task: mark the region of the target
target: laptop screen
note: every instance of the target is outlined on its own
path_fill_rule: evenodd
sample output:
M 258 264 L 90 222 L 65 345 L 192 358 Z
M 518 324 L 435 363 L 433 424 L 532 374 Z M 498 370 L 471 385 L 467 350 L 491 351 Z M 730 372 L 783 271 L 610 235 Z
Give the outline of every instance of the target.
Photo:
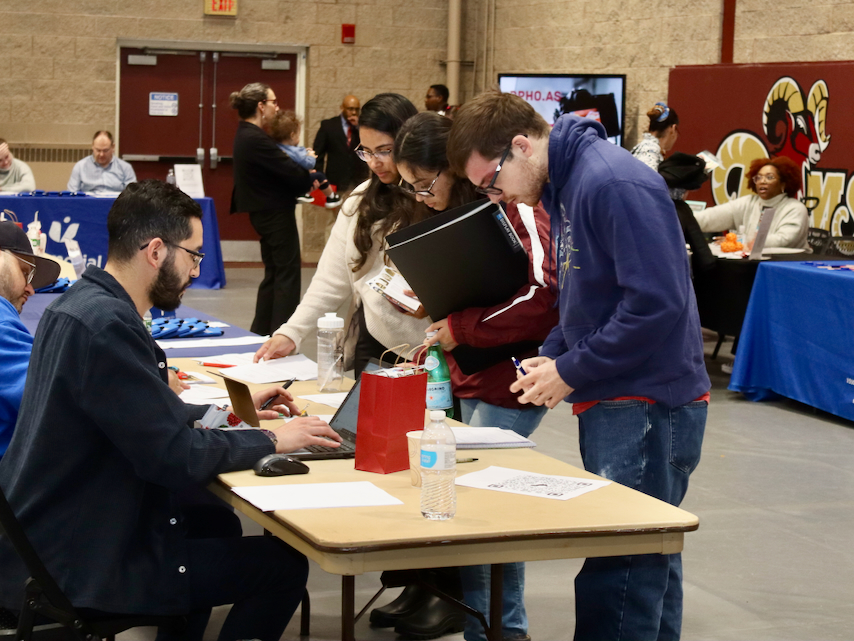
M 329 424 L 334 430 L 348 432 L 354 439 L 357 431 L 357 427 L 361 381 L 361 376 L 351 389 L 344 401 L 331 420 Z M 364 371 L 370 372 L 381 369 L 377 360 L 372 359 L 367 365 Z

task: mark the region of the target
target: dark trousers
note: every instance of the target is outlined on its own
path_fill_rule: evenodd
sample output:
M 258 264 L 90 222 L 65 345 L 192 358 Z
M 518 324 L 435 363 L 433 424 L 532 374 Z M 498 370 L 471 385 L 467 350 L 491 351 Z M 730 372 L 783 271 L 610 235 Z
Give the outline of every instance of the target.
M 303 596 L 308 575 L 308 563 L 303 555 L 273 537 L 246 537 L 240 538 L 199 539 L 188 541 L 188 561 L 187 570 L 190 580 L 190 610 L 187 628 L 181 635 L 160 630 L 156 641 L 201 641 L 210 615 L 210 609 L 217 605 L 233 604 L 219 635 L 219 641 L 235 641 L 239 639 L 258 639 L 262 641 L 278 641 L 300 602 Z
M 269 335 L 290 318 L 299 303 L 301 290 L 301 265 L 300 244 L 294 211 L 279 211 L 250 212 L 250 221 L 256 232 L 260 235 L 261 253 L 265 269 L 265 274 L 258 290 L 255 315 L 250 330 L 261 335 Z

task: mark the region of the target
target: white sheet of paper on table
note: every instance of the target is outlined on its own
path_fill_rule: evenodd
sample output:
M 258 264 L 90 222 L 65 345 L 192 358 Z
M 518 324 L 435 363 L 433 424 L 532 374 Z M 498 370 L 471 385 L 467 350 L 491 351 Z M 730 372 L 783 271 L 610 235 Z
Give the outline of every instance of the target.
M 204 405 L 216 401 L 229 398 L 227 391 L 217 387 L 191 386 L 190 389 L 182 391 L 179 398 L 186 403 Z
M 357 482 L 290 484 L 244 487 L 237 487 L 233 489 L 235 493 L 263 511 L 349 507 L 379 506 L 386 505 L 400 505 L 404 503 L 368 481 Z
M 247 365 L 239 365 L 222 372 L 227 376 L 253 384 L 264 384 L 289 380 L 295 378 L 300 381 L 313 380 L 317 378 L 317 363 L 301 354 Z
M 204 347 L 224 347 L 263 344 L 269 338 L 260 336 L 246 336 L 242 337 L 222 338 L 182 339 L 165 339 L 156 341 L 158 345 L 164 350 L 169 349 L 195 348 Z
M 318 394 L 306 395 L 302 395 L 298 398 L 304 399 L 303 400 L 326 405 L 338 409 L 344 401 L 348 393 L 349 392 L 337 392 L 333 393 Z
M 229 353 L 206 357 L 198 358 L 193 359 L 200 363 L 213 363 L 236 366 L 239 365 L 248 365 L 253 363 L 254 356 L 255 352 L 242 352 L 240 353 Z
M 558 500 L 567 500 L 608 485 L 611 481 L 539 474 L 537 473 L 494 466 L 456 478 L 456 485 Z
M 502 449 L 535 447 L 536 443 L 510 430 L 493 427 L 473 427 L 467 426 L 461 427 L 455 426 L 451 428 L 457 443 L 457 449 Z

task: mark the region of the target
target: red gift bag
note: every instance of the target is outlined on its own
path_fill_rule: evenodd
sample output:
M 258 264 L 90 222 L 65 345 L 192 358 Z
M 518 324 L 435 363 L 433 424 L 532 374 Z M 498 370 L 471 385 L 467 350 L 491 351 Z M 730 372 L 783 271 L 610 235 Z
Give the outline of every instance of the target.
M 422 370 L 397 377 L 389 377 L 380 373 L 362 372 L 356 441 L 355 469 L 384 474 L 401 471 L 409 468 L 409 458 L 406 432 L 424 429 L 426 398 L 427 372 Z

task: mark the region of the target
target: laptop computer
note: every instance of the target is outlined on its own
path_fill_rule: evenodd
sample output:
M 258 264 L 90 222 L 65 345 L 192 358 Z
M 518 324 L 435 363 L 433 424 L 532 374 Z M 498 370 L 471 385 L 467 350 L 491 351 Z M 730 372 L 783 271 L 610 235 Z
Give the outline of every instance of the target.
M 288 454 L 300 460 L 323 460 L 349 458 L 355 458 L 356 437 L 361 383 L 361 377 L 351 389 L 329 423 L 330 427 L 343 438 L 339 448 L 314 445 Z M 257 415 L 249 388 L 245 383 L 223 376 L 232 404 L 232 411 L 250 426 L 260 427 L 260 420 Z M 378 361 L 372 359 L 364 371 L 374 371 L 380 368 Z

